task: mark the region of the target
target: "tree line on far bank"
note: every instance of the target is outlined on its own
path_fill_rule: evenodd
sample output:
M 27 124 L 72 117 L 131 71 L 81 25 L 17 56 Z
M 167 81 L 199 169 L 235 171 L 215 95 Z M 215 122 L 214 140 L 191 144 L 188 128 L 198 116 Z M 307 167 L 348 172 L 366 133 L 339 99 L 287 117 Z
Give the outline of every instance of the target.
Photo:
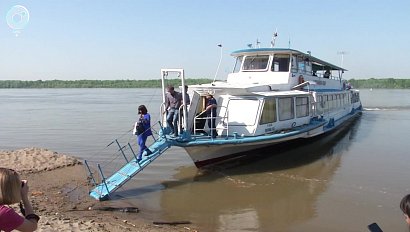
M 373 88 L 378 89 L 376 88 L 391 89 L 406 89 L 410 88 L 410 79 L 397 79 L 393 78 L 379 79 L 369 78 L 371 79 L 363 79 L 357 80 L 353 79 L 349 80 L 349 81 L 354 88 L 359 88 L 357 89 L 366 88 Z
M 161 88 L 161 82 L 160 78 L 155 80 L 43 80 L 30 81 L 12 80 L 0 80 L 0 88 Z M 410 79 L 393 79 L 395 78 L 377 79 L 372 78 L 368 79 L 350 79 L 349 81 L 354 88 L 370 88 L 401 89 L 405 89 L 410 88 Z M 209 83 L 213 80 L 209 79 L 186 79 L 186 84 L 191 85 Z M 180 80 L 176 79 L 169 79 L 166 84 L 177 86 L 180 86 Z
M 161 79 L 156 80 L 43 80 L 32 81 L 10 80 L 0 80 L 0 88 L 161 88 Z M 187 85 L 191 85 L 209 83 L 213 80 L 207 79 L 186 79 L 185 81 Z M 169 85 L 179 86 L 181 84 L 180 80 L 176 79 L 169 79 L 166 84 Z

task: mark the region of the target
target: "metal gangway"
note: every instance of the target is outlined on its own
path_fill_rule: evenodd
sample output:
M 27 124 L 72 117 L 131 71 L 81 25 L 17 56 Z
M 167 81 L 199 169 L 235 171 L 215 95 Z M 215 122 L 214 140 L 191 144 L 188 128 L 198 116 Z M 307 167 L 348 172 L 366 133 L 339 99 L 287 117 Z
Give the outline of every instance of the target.
M 156 159 L 163 154 L 166 150 L 172 146 L 172 141 L 168 139 L 164 134 L 156 139 L 154 137 L 154 142 L 148 148 L 151 152 L 149 155 L 145 150 L 141 159 L 138 163 L 137 157 L 130 143 L 123 146 L 122 147 L 117 139 L 112 142 L 108 146 L 115 143 L 118 147 L 118 151 L 122 154 L 126 162 L 126 164 L 117 171 L 112 174 L 111 176 L 107 177 L 104 174 L 101 165 L 97 163 L 98 171 L 100 176 L 101 182 L 97 184 L 97 180 L 93 173 L 93 172 L 87 160 L 85 160 L 85 164 L 89 173 L 89 177 L 92 181 L 95 187 L 89 192 L 90 196 L 100 201 L 102 201 L 110 199 L 110 195 L 115 191 L 121 187 L 132 178 L 143 170 Z M 134 158 L 128 161 L 127 155 L 124 153 L 127 151 L 131 152 Z
M 157 139 L 153 136 L 154 141 L 148 148 L 150 151 L 150 155 L 144 150 L 142 158 L 139 162 L 130 142 L 122 147 L 117 139 L 110 143 L 107 147 L 113 144 L 118 145 L 118 150 L 123 156 L 126 162 L 126 164 L 107 178 L 104 174 L 101 165 L 97 163 L 97 167 L 99 174 L 100 183 L 97 183 L 97 178 L 94 176 L 92 168 L 87 160 L 84 161 L 89 174 L 88 178 L 92 180 L 94 187 L 89 193 L 90 196 L 98 200 L 102 201 L 110 199 L 111 194 L 120 188 L 136 175 L 146 168 L 150 164 L 174 144 L 175 141 L 167 135 L 169 132 L 169 128 L 161 126 L 166 123 L 166 116 L 161 113 L 164 111 L 164 103 L 162 103 L 160 111 L 162 116 L 162 122 L 158 122 L 160 128 Z M 165 83 L 164 81 L 170 72 L 176 72 L 181 79 L 182 83 L 182 86 L 185 86 L 184 75 L 183 69 L 161 69 L 162 82 L 163 102 L 165 102 Z M 187 111 L 185 103 L 182 107 L 182 114 L 185 119 L 187 118 Z M 133 157 L 130 161 L 127 157 L 126 151 L 132 153 Z M 187 128 L 186 120 L 180 120 L 179 124 L 183 123 L 185 128 Z M 187 135 L 185 129 L 179 134 Z M 185 96 L 183 93 L 183 102 L 185 102 Z M 180 124 L 178 128 L 182 128 Z M 152 129 L 153 125 L 150 129 Z

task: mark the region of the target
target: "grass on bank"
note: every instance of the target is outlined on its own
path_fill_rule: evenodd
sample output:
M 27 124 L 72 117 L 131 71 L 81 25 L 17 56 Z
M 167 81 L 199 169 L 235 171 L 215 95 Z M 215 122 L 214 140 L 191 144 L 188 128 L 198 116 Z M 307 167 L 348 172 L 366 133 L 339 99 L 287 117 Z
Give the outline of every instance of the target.
M 0 80 L 0 88 L 161 88 L 161 79 L 156 80 L 43 80 L 30 81 L 12 80 Z M 368 79 L 350 79 L 349 82 L 356 88 L 369 88 L 398 89 L 406 89 L 410 88 L 410 79 L 393 79 L 395 78 L 377 79 L 372 78 Z M 210 83 L 212 79 L 186 79 L 186 84 L 188 85 Z M 171 79 L 165 84 L 170 84 L 176 86 L 180 86 L 180 81 L 177 79 Z
M 161 88 L 161 79 L 155 80 L 43 80 L 32 81 L 10 80 L 4 80 L 0 81 L 0 88 Z M 189 85 L 209 83 L 213 80 L 207 79 L 186 79 L 186 84 Z M 180 80 L 176 79 L 167 80 L 167 84 L 178 86 L 180 85 Z

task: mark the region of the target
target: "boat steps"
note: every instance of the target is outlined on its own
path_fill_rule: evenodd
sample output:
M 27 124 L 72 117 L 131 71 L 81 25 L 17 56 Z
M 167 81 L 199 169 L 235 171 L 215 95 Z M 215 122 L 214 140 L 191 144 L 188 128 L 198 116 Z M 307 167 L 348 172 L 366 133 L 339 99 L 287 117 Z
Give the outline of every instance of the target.
M 102 201 L 110 199 L 110 195 L 122 186 L 132 178 L 139 173 L 150 164 L 157 158 L 163 154 L 167 149 L 171 147 L 172 143 L 169 139 L 159 139 L 150 146 L 149 148 L 152 153 L 153 154 L 147 155 L 145 151 L 142 158 L 138 163 L 135 157 L 124 165 L 124 166 L 107 178 L 105 178 L 103 174 L 99 165 L 98 166 L 102 179 L 101 183 L 95 185 L 97 186 L 89 192 L 90 196 L 100 201 Z M 90 168 L 88 166 L 87 161 L 86 164 L 89 170 L 91 174 Z M 94 183 L 96 183 L 94 178 L 93 177 Z

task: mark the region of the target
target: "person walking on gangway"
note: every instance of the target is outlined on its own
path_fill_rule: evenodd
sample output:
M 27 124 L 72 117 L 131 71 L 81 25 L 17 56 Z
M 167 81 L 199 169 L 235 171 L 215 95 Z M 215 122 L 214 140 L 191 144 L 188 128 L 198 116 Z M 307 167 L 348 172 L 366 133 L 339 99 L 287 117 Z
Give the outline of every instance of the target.
M 151 118 L 145 105 L 140 105 L 138 108 L 138 113 L 140 116 L 137 122 L 135 123 L 134 128 L 134 134 L 137 135 L 137 141 L 140 149 L 137 157 L 137 161 L 140 162 L 142 159 L 142 155 L 144 151 L 146 151 L 146 155 L 150 155 L 152 152 L 147 148 L 145 144 L 148 137 L 152 135 L 150 120 Z

